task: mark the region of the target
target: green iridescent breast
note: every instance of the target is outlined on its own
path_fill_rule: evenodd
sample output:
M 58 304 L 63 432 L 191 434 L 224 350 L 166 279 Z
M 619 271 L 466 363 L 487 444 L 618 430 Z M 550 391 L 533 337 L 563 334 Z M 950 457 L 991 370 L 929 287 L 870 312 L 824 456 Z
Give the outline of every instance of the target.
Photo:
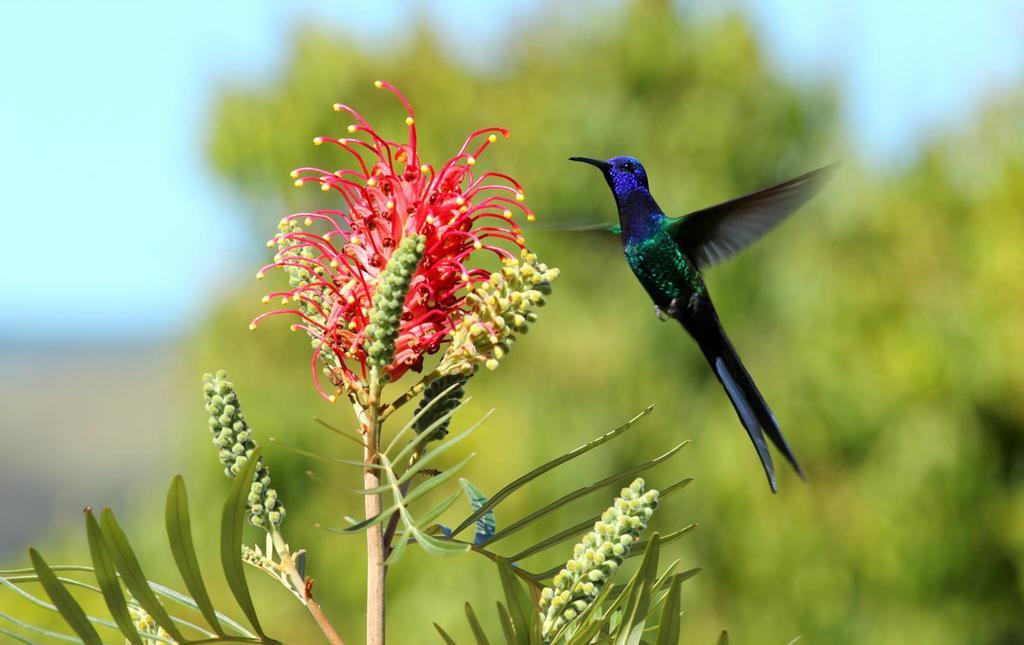
M 646 240 L 627 242 L 624 249 L 627 260 L 634 273 L 657 305 L 664 308 L 675 298 L 687 298 L 694 293 L 704 292 L 704 283 L 695 266 L 689 261 L 666 232 L 661 231 Z

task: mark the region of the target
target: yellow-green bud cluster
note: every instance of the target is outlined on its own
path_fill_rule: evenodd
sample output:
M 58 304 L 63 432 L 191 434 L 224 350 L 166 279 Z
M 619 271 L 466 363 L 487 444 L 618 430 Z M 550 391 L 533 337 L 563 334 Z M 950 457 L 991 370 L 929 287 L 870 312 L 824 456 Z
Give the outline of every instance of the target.
M 506 258 L 500 270 L 491 274 L 489 280 L 475 287 L 465 298 L 470 309 L 454 330 L 451 343 L 439 367 L 443 372 L 468 375 L 481 364 L 492 370 L 497 368 L 499 362 L 511 348 L 518 335 L 528 333 L 529 325 L 538 319 L 533 309 L 545 305 L 545 297 L 551 293 L 551 283 L 559 276 L 559 270 L 538 262 L 537 255 L 523 249 L 520 259 Z
M 257 447 L 243 412 L 232 382 L 228 381 L 224 371 L 218 371 L 215 375 L 203 374 L 206 409 L 209 414 L 209 426 L 213 436 L 213 442 L 218 448 L 219 459 L 225 467 L 224 472 L 227 477 L 234 478 L 243 468 Z M 248 497 L 251 524 L 262 527 L 268 523 L 275 526 L 280 524 L 285 514 L 285 509 L 278 499 L 277 491 L 270 487 L 271 481 L 268 468 L 261 458 Z
M 638 478 L 627 488 L 623 488 L 611 507 L 604 512 L 592 531 L 584 536 L 582 542 L 574 546 L 573 557 L 552 580 L 552 587 L 545 587 L 541 592 L 540 607 L 542 626 L 542 636 L 546 639 L 553 637 L 561 628 L 584 612 L 593 602 L 645 529 L 657 505 L 659 494 L 657 490 L 644 492 L 645 480 Z
M 401 318 L 412 277 L 425 250 L 425 235 L 408 235 L 400 242 L 379 277 L 373 298 L 373 306 L 366 331 L 367 364 L 382 370 L 390 365 L 394 358 L 396 341 L 401 323 Z
M 455 374 L 440 377 L 428 385 L 418 406 L 416 412 L 417 417 L 414 426 L 415 431 L 420 434 L 428 429 L 436 422 L 447 415 L 458 406 L 464 395 L 464 385 L 469 377 Z M 432 432 L 430 440 L 439 440 L 447 434 L 450 421 L 450 416 L 437 425 Z M 420 414 L 429 404 L 430 408 Z
M 303 229 L 297 220 L 282 219 L 278 227 L 283 235 L 277 237 L 278 253 L 274 261 L 292 261 L 283 267 L 288 276 L 289 285 L 294 289 L 302 288 L 323 279 L 325 271 L 315 260 L 314 247 L 310 244 L 297 245 L 297 239 L 284 237 L 289 234 L 302 233 Z M 294 307 L 305 316 L 320 323 L 324 323 L 325 319 L 322 311 L 330 311 L 321 301 L 321 310 L 303 298 L 292 298 Z M 303 292 L 304 298 L 317 298 L 317 290 L 307 290 Z
M 143 609 L 137 605 L 129 592 L 129 601 L 128 605 L 129 613 L 133 623 L 141 638 L 142 642 L 146 645 L 165 645 L 165 643 L 176 643 L 166 631 L 156 623 L 154 619 Z M 152 638 L 147 638 L 147 636 L 154 636 L 163 640 L 159 640 Z

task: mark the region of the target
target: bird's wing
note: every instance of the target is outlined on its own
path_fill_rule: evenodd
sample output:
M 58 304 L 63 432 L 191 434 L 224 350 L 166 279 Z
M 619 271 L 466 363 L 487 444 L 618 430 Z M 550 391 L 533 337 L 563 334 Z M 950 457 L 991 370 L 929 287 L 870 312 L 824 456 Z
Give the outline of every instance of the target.
M 669 221 L 665 227 L 678 245 L 703 268 L 719 263 L 731 257 L 757 240 L 814 196 L 831 176 L 837 164 L 827 166 L 775 185 Z

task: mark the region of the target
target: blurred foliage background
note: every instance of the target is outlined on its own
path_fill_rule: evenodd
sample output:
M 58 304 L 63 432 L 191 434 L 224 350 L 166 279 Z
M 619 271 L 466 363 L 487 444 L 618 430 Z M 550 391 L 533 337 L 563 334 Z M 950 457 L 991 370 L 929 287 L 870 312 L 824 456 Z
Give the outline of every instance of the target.
M 785 643 L 800 635 L 810 643 L 1014 643 L 1024 634 L 1024 332 L 1024 282 L 1021 278 L 1024 188 L 1024 101 L 1020 92 L 997 95 L 969 129 L 936 135 L 912 163 L 888 175 L 859 160 L 838 124 L 836 89 L 784 80 L 768 65 L 746 21 L 737 13 L 694 22 L 659 3 L 634 3 L 567 26 L 556 12 L 525 29 L 500 67 L 482 72 L 445 53 L 426 27 L 382 54 L 330 31 L 308 28 L 296 34 L 290 62 L 273 80 L 226 87 L 214 104 L 207 151 L 217 173 L 249 202 L 253 235 L 269 237 L 282 214 L 324 203 L 319 191 L 292 189 L 286 173 L 300 165 L 338 166 L 345 157 L 310 143 L 314 135 L 341 135 L 349 121 L 329 109 L 339 99 L 354 106 L 386 134 L 402 132 L 400 106 L 370 83 L 380 77 L 398 86 L 414 104 L 425 158 L 445 159 L 473 128 L 501 124 L 514 134 L 487 152 L 480 165 L 509 172 L 522 182 L 539 222 L 525 236 L 543 260 L 564 272 L 538 324 L 496 372 L 475 377 L 457 427 L 497 410 L 464 450 L 478 453 L 465 475 L 487 493 L 537 464 L 617 425 L 652 402 L 658 408 L 624 439 L 508 504 L 533 508 L 586 481 L 659 454 L 684 437 L 694 442 L 647 481 L 654 487 L 691 474 L 697 481 L 659 510 L 655 526 L 700 525 L 672 553 L 705 571 L 684 586 L 686 643 L 710 643 L 724 626 L 738 643 Z M 739 422 L 695 347 L 676 325 L 660 323 L 615 246 L 596 236 L 549 232 L 544 223 L 614 220 L 612 200 L 596 172 L 564 161 L 570 154 L 603 157 L 629 153 L 645 161 L 658 202 L 670 212 L 683 213 L 841 159 L 842 170 L 825 192 L 769 238 L 707 277 L 724 324 L 810 475 L 806 485 L 781 466 L 780 493 L 772 497 Z M 344 635 L 358 643 L 362 631 L 363 539 L 318 532 L 313 523 L 335 526 L 361 510 L 355 473 L 330 470 L 270 443 L 269 435 L 301 448 L 351 457 L 349 447 L 318 427 L 312 416 L 349 424 L 350 410 L 321 402 L 310 384 L 307 341 L 271 323 L 247 334 L 265 284 L 240 283 L 182 347 L 184 383 L 194 383 L 195 405 L 176 422 L 176 466 L 186 477 L 194 500 L 211 499 L 200 541 L 213 556 L 217 508 L 227 489 L 205 431 L 198 375 L 223 366 L 237 383 L 249 418 L 268 449 L 275 481 L 289 510 L 286 535 L 312 551 L 310 567 L 321 600 Z M 394 643 L 429 641 L 431 620 L 463 637 L 462 602 L 498 596 L 490 564 L 473 556 L 439 562 L 412 550 L 390 575 L 389 630 Z M 271 634 L 297 633 L 293 643 L 316 639 L 308 617 L 277 588 L 255 579 Z M 162 482 L 154 482 L 146 502 L 121 511 L 150 563 L 166 553 L 158 503 Z M 81 534 L 49 536 L 51 559 L 85 560 Z M 0 610 L 26 615 L 18 601 L 0 594 Z M 340 487 L 317 485 L 304 474 L 310 467 Z M 169 567 L 148 572 L 171 582 Z

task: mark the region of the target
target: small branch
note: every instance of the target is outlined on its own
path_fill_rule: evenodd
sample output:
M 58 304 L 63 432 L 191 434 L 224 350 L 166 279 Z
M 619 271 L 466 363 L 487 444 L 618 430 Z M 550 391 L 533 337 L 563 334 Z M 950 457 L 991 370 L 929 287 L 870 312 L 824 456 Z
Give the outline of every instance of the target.
M 383 421 L 395 411 L 407 403 L 422 392 L 433 382 L 445 374 L 435 370 L 425 376 L 401 395 L 389 404 L 385 405 L 380 411 L 379 417 L 379 421 Z
M 279 556 L 281 570 L 287 577 L 296 592 L 329 642 L 333 645 L 344 645 L 344 642 L 330 623 L 319 604 L 313 597 L 311 592 L 312 584 L 312 578 L 303 579 L 299 573 L 292 555 L 279 530 L 273 528 L 270 533 L 275 550 Z

